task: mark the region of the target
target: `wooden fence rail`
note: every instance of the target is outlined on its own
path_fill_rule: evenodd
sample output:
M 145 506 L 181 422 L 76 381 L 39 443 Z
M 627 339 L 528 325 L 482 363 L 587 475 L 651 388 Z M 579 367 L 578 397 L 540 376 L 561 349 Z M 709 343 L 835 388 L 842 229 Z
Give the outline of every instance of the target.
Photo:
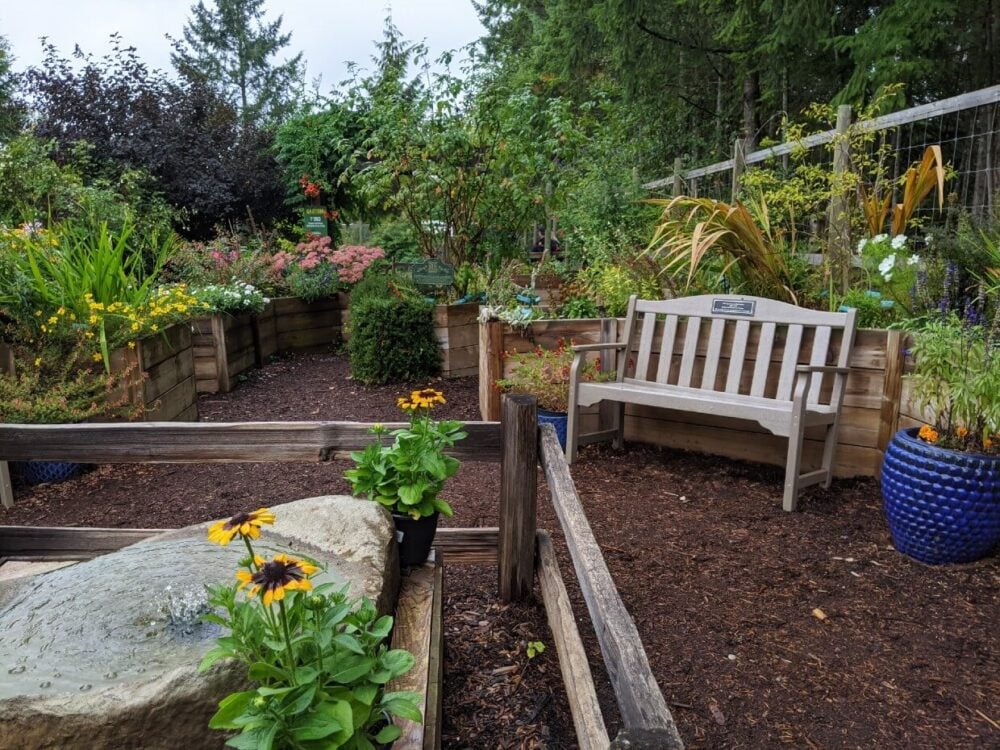
M 536 561 L 540 568 L 540 585 L 571 707 L 579 745 L 587 750 L 610 748 L 682 750 L 682 744 L 671 715 L 650 668 L 636 628 L 619 595 L 588 524 L 553 429 L 547 425 L 539 441 L 534 397 L 503 397 L 503 422 L 467 423 L 468 438 L 456 445 L 451 455 L 467 460 L 501 463 L 501 510 L 498 528 L 439 528 L 435 545 L 447 563 L 497 564 L 501 597 L 507 600 L 531 596 Z M 91 463 L 147 463 L 327 461 L 359 449 L 372 440 L 368 424 L 326 422 L 197 423 L 172 422 L 68 425 L 0 425 L 0 460 L 70 460 Z M 536 531 L 536 486 L 539 461 L 545 470 L 552 498 L 595 629 L 625 727 L 610 745 L 582 642 L 548 534 Z M 0 559 L 85 559 L 117 549 L 158 532 L 153 529 L 91 529 L 0 526 Z
M 626 731 L 649 747 L 673 750 L 683 747 L 676 725 L 650 667 L 636 627 L 619 594 L 586 517 L 554 428 L 545 424 L 542 429 L 540 458 L 549 487 L 552 502 L 561 524 L 582 592 L 590 614 Z

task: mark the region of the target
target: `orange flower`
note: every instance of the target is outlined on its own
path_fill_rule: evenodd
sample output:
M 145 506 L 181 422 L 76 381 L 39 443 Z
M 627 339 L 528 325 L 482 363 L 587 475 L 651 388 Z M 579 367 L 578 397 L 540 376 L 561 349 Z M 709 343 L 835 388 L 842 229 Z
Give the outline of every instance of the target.
M 955 429 L 955 434 L 959 439 L 963 439 L 967 436 L 969 432 L 967 428 L 961 426 Z
M 939 435 L 937 431 L 929 425 L 924 425 L 919 429 L 918 437 L 926 442 L 933 443 L 937 442 Z

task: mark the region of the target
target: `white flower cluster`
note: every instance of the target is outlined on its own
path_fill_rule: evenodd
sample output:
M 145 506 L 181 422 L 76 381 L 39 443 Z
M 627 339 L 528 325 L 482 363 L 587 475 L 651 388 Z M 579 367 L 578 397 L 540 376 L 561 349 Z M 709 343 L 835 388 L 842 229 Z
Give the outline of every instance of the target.
M 896 254 L 892 253 L 882 260 L 878 265 L 878 270 L 880 274 L 886 282 L 891 281 L 893 272 L 896 265 Z M 911 266 L 919 263 L 919 256 L 914 254 L 906 257 L 905 261 L 906 265 Z
M 880 245 L 888 240 L 893 251 L 898 251 L 905 247 L 908 240 L 907 236 L 902 234 L 893 236 L 890 240 L 890 235 L 882 233 L 877 235 L 870 239 L 863 238 L 858 242 L 857 249 L 857 253 L 862 253 L 866 247 Z
M 245 312 L 260 312 L 270 300 L 259 290 L 249 283 L 237 282 L 232 282 L 225 285 L 213 284 L 196 287 L 191 290 L 195 297 L 216 312 L 238 313 Z

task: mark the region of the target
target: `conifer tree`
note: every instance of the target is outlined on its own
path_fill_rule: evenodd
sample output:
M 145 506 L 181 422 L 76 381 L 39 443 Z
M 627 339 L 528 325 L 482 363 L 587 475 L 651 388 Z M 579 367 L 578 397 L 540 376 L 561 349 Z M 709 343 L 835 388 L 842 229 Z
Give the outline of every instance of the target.
M 281 33 L 282 16 L 270 23 L 264 19 L 263 0 L 211 0 L 212 9 L 201 0 L 191 8 L 191 17 L 183 31 L 183 40 L 175 40 L 172 63 L 181 75 L 191 80 L 202 80 L 216 88 L 237 107 L 244 124 L 280 120 L 290 110 L 293 93 L 303 76 L 302 53 L 281 62 L 272 59 L 290 43 L 291 33 Z

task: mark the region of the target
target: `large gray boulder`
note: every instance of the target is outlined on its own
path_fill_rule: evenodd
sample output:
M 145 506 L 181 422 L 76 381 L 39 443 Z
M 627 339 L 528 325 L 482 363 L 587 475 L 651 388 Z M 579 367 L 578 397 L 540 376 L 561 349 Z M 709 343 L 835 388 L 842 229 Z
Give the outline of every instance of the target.
M 243 668 L 230 663 L 220 664 L 207 675 L 197 674 L 197 664 L 220 632 L 199 619 L 206 610 L 205 584 L 232 582 L 238 561 L 247 552 L 238 539 L 223 549 L 206 540 L 207 523 L 155 536 L 120 551 L 34 577 L 0 584 L 0 750 L 83 749 L 193 750 L 222 747 L 225 736 L 206 727 L 220 699 L 243 685 Z M 378 504 L 343 496 L 328 496 L 302 500 L 275 507 L 276 521 L 254 545 L 265 557 L 278 552 L 307 555 L 328 567 L 314 582 L 349 583 L 352 596 L 367 595 L 384 612 L 392 611 L 398 589 L 398 567 L 392 518 Z

